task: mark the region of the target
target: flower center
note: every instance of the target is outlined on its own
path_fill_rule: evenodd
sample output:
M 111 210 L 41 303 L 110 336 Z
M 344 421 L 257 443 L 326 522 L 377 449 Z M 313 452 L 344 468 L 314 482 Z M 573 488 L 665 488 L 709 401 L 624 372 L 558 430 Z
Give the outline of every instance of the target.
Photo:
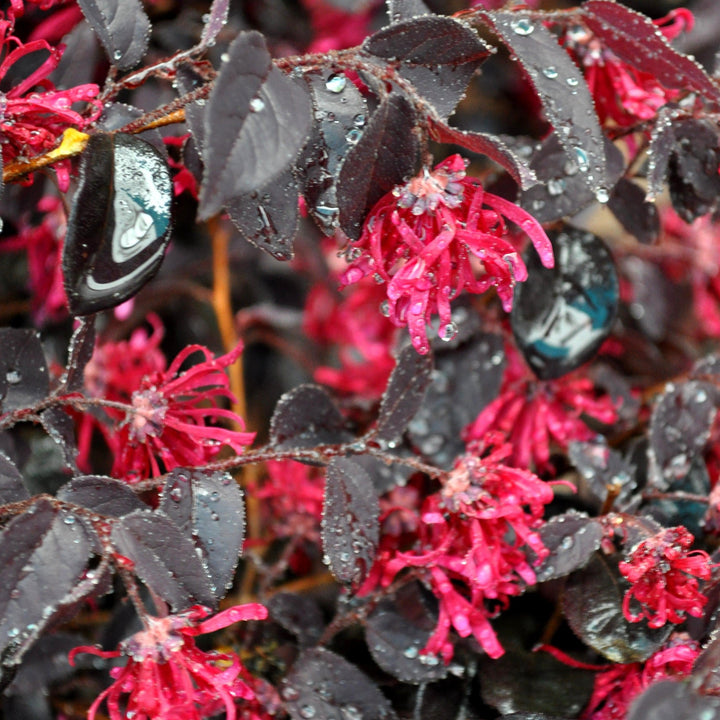
M 144 442 L 147 436 L 157 437 L 162 434 L 164 427 L 164 420 L 168 405 L 167 399 L 154 388 L 134 392 L 131 399 L 134 411 L 131 423 L 130 436 L 132 440 Z

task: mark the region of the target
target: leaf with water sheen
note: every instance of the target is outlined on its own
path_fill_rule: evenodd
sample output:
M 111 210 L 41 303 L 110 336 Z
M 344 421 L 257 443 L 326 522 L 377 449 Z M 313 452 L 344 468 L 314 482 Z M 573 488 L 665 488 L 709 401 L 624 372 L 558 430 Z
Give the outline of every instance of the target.
M 680 718 L 684 720 L 720 720 L 720 698 L 700 694 L 693 689 L 689 683 L 682 681 L 662 680 L 653 684 L 643 692 L 633 701 L 627 716 L 627 720 L 676 720 Z
M 205 171 L 200 192 L 199 218 L 206 219 L 220 211 L 233 198 L 265 186 L 291 165 L 308 137 L 311 121 L 311 103 L 309 93 L 304 83 L 288 77 L 274 66 L 262 35 L 255 31 L 241 32 L 230 46 L 206 106 L 203 151 Z
M 150 22 L 139 0 L 78 0 L 78 4 L 89 24 L 98 36 L 112 64 L 121 70 L 129 70 L 139 63 L 147 49 L 151 28 Z
M 0 504 L 4 504 L 21 501 L 29 498 L 30 496 L 28 491 L 24 484 L 22 475 L 16 465 L 4 452 L 0 452 Z
M 136 294 L 144 284 L 154 276 L 161 265 L 170 235 L 170 214 L 172 199 L 172 184 L 166 159 L 154 146 L 138 137 L 122 134 L 97 133 L 91 136 L 81 161 L 80 172 L 81 179 L 69 217 L 62 262 L 66 293 L 71 313 L 75 315 L 86 315 L 114 307 Z
M 38 401 L 45 398 L 49 390 L 49 374 L 43 349 L 38 331 L 28 329 L 0 328 L 0 346 L 3 350 L 0 354 L 0 395 L 2 412 L 10 412 L 17 409 L 29 407 Z
M 126 515 L 136 510 L 142 510 L 148 508 L 125 482 L 110 477 L 93 475 L 85 475 L 74 478 L 60 488 L 56 495 L 57 499 L 72 503 L 86 508 L 100 515 L 115 517 Z
M 206 47 L 214 45 L 216 38 L 226 23 L 228 16 L 230 0 L 213 0 L 210 9 L 204 18 L 205 22 L 200 42 L 200 47 Z

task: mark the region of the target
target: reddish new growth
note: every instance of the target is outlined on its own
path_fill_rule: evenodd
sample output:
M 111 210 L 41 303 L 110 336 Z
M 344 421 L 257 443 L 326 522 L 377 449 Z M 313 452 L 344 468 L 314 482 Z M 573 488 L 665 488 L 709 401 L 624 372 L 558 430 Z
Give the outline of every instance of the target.
M 630 65 L 620 59 L 591 33 L 580 25 L 569 30 L 563 37 L 563 42 L 570 53 L 584 69 L 585 79 L 595 102 L 595 107 L 601 122 L 614 124 L 622 128 L 634 126 L 642 121 L 653 119 L 660 108 L 679 97 L 681 91 L 664 87 L 652 72 L 646 72 Z M 672 40 L 685 30 L 691 31 L 694 20 L 692 14 L 687 9 L 676 9 L 663 18 L 654 21 L 662 35 L 668 40 Z
M 126 657 L 128 661 L 124 667 L 115 667 L 109 672 L 116 681 L 98 696 L 89 709 L 88 720 L 94 720 L 100 706 L 106 700 L 111 720 L 124 720 L 131 717 L 135 720 L 199 720 L 225 711 L 228 720 L 235 720 L 237 716 L 236 701 L 242 703 L 242 717 L 255 720 L 266 719 L 279 704 L 262 682 L 251 676 L 235 654 L 202 651 L 195 646 L 194 637 L 219 630 L 239 621 L 266 619 L 268 611 L 262 605 L 251 603 L 230 608 L 207 620 L 201 621 L 212 612 L 203 606 L 194 606 L 186 612 L 161 618 L 148 616 L 144 618 L 145 629 L 121 643 L 117 650 L 105 651 L 89 646 L 76 647 L 70 654 L 71 664 L 78 653 L 89 653 L 104 658 Z M 267 696 L 268 713 L 261 708 L 257 691 Z
M 379 582 L 386 587 L 402 569 L 409 567 L 422 569 L 424 578 L 439 601 L 439 617 L 437 626 L 424 649 L 427 653 L 440 654 L 448 663 L 454 653 L 449 634 L 453 627 L 461 637 L 474 636 L 489 656 L 496 658 L 504 652 L 489 621 L 507 606 L 510 597 L 521 594 L 526 586 L 537 582 L 527 554 L 528 548 L 533 551 L 536 565 L 549 554 L 535 531 L 541 525 L 544 508 L 554 497 L 551 487 L 528 471 L 509 467 L 503 464 L 512 451 L 509 445 L 498 445 L 481 458 L 478 453 L 462 455 L 443 481 L 442 489 L 426 499 L 419 513 L 416 542 L 411 550 L 404 552 L 395 547 L 397 538 L 387 535 L 383 537 L 380 554 L 363 591 Z M 405 521 L 406 528 L 413 526 Z
M 628 621 L 637 622 L 646 617 L 649 627 L 656 628 L 663 626 L 666 622 L 683 623 L 689 615 L 701 618 L 707 599 L 698 589 L 698 579 L 707 580 L 711 574 L 711 564 L 707 553 L 700 550 L 688 552 L 694 538 L 683 526 L 665 529 L 649 539 L 641 542 L 633 549 L 627 561 L 619 562 L 620 573 L 631 583 L 631 588 L 626 591 L 623 602 L 623 612 Z M 640 605 L 640 613 L 634 614 L 631 610 L 631 603 Z
M 523 229 L 532 241 L 546 267 L 552 267 L 554 261 L 551 244 L 540 224 L 521 208 L 506 200 L 486 192 L 478 180 L 466 176 L 465 160 L 454 154 L 431 170 L 426 169 L 403 187 L 397 188 L 380 199 L 368 216 L 361 237 L 347 253 L 352 263 L 341 278 L 345 286 L 369 276 L 387 284 L 388 316 L 397 327 L 407 326 L 414 346 L 422 354 L 429 352 L 427 325 L 434 314 L 440 315 L 439 337 L 449 341 L 456 333 L 449 302 L 462 292 L 483 293 L 491 287 L 495 287 L 506 311 L 511 310 L 514 284 L 527 278 L 527 269 L 510 237 L 506 219 Z
M 53 47 L 44 39 L 35 39 L 23 44 L 14 34 L 15 16 L 22 13 L 22 4 L 15 0 L 13 7 L 7 14 L 0 12 L 0 81 L 18 76 L 22 78 L 0 97 L 0 140 L 3 160 L 6 164 L 16 159 L 27 159 L 55 148 L 63 132 L 70 126 L 83 128 L 100 114 L 101 106 L 97 106 L 91 117 L 85 117 L 71 108 L 74 102 L 92 102 L 100 90 L 96 84 L 85 84 L 63 90 L 57 90 L 47 77 L 58 67 L 65 46 Z M 61 190 L 67 191 L 69 184 L 69 160 L 54 164 Z M 28 75 L 22 70 L 29 55 L 36 57 L 45 57 L 44 61 Z M 51 6 L 45 2 L 44 7 Z
M 516 350 L 509 345 L 507 353 L 507 365 L 501 391 L 498 397 L 485 407 L 464 432 L 466 442 L 482 442 L 489 431 L 500 433 L 513 447 L 508 459 L 511 465 L 525 468 L 533 466 L 539 471 L 553 470 L 550 463 L 551 441 L 565 451 L 571 441 L 589 441 L 597 434 L 586 424 L 583 415 L 609 425 L 618 419 L 618 411 L 613 400 L 606 395 L 598 396 L 593 381 L 575 372 L 547 382 L 537 379 L 524 364 Z

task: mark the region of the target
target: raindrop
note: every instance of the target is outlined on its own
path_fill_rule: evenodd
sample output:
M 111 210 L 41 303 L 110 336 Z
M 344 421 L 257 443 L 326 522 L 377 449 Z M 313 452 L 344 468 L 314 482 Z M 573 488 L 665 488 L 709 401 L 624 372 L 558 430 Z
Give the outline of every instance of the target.
M 19 629 L 17 628 L 11 628 L 7 633 L 8 637 L 12 639 L 13 638 L 17 637 L 19 634 Z
M 310 705 L 303 705 L 299 711 L 300 715 L 307 720 L 313 719 L 316 715 L 316 710 L 314 706 Z
M 589 167 L 589 160 L 586 152 L 582 148 L 578 147 L 574 147 L 573 149 L 579 170 L 584 173 L 588 171 Z
M 390 308 L 389 301 L 387 300 L 383 300 L 380 305 L 380 311 L 383 316 L 388 317 L 390 316 Z
M 418 657 L 419 652 L 417 646 L 410 646 L 404 650 L 403 653 L 404 656 L 409 659 L 414 659 Z
M 260 98 L 253 98 L 250 102 L 249 107 L 250 111 L 254 113 L 261 112 L 265 107 L 264 101 Z
M 225 63 L 229 61 L 230 57 L 228 53 L 226 52 L 224 53 L 222 53 L 220 58 L 223 63 Z
M 217 491 L 213 491 L 210 495 L 210 501 L 214 503 L 219 501 L 220 499 L 220 495 Z
M 182 498 L 183 493 L 181 488 L 176 484 L 170 491 L 169 495 L 171 499 L 175 502 L 179 502 Z
M 353 117 L 353 122 L 355 126 L 360 127 L 364 126 L 365 122 L 366 122 L 366 118 L 364 114 L 358 114 Z
M 553 179 L 549 180 L 547 184 L 548 192 L 551 196 L 557 196 L 563 193 L 565 188 L 566 184 L 565 180 L 561 178 L 557 179 Z
M 68 515 L 63 518 L 63 522 L 67 525 L 72 525 L 75 523 L 76 519 L 74 515 Z
M 116 49 L 113 54 L 113 58 L 116 62 L 121 60 L 121 59 L 123 55 L 122 51 L 118 49 Z
M 543 68 L 542 72 L 545 77 L 549 79 L 555 79 L 558 77 L 558 73 L 557 69 L 553 66 L 547 66 L 549 67 Z
M 608 190 L 604 187 L 599 187 L 596 191 L 595 195 L 598 202 L 604 204 L 608 202 L 610 196 Z
M 345 137 L 348 143 L 352 144 L 356 144 L 362 136 L 362 132 L 356 128 L 351 128 L 347 133 Z
M 283 688 L 281 693 L 283 698 L 288 701 L 296 700 L 299 696 L 299 692 L 293 686 L 287 686 Z
M 566 80 L 567 85 L 571 87 L 577 87 L 579 83 L 579 80 L 575 77 L 568 77 Z
M 347 83 L 347 79 L 342 73 L 337 73 L 329 76 L 325 84 L 328 91 L 333 93 L 340 94 L 345 88 Z
M 341 708 L 341 714 L 344 720 L 362 720 L 362 713 L 355 706 L 351 705 L 346 706 Z
M 457 336 L 458 332 L 458 327 L 454 322 L 450 322 L 444 326 L 441 330 L 439 335 L 440 339 L 444 342 L 448 342 L 452 340 Z
M 6 376 L 6 381 L 12 385 L 17 384 L 21 381 L 22 377 L 20 373 L 16 369 L 12 369 L 7 371 Z
M 534 24 L 527 18 L 520 18 L 510 23 L 511 29 L 518 35 L 525 36 L 529 35 L 533 33 L 535 28 Z

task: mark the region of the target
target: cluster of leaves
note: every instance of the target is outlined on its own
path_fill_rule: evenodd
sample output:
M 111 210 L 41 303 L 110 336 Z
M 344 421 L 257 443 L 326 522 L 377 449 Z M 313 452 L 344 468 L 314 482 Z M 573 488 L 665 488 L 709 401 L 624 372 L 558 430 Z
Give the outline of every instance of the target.
M 613 0 L 594 0 L 559 10 L 486 1 L 456 13 L 415 0 L 388 0 L 388 7 L 306 0 L 297 16 L 276 3 L 168 3 L 134 0 L 13 0 L 0 17 L 3 164 L 0 368 L 0 679 L 8 717 L 94 717 L 104 701 L 111 717 L 380 718 L 406 717 L 641 718 L 662 713 L 707 720 L 720 715 L 717 538 L 720 528 L 720 438 L 715 420 L 720 399 L 720 262 L 715 215 L 720 208 L 720 86 L 714 74 L 672 44 L 692 18 L 682 10 L 655 21 Z M 245 631 L 225 631 L 217 654 L 196 649 L 192 637 L 268 616 Z M 110 691 L 105 672 L 79 659 L 83 651 L 127 660 Z M 389 278 L 401 278 L 418 309 L 403 310 Z M 388 251 L 378 233 L 381 215 L 403 241 Z M 445 324 L 419 355 L 436 307 Z M 512 224 L 534 241 L 521 260 Z M 446 145 L 475 160 L 471 181 L 463 167 Z M 423 329 L 407 335 L 404 311 Z M 720 28 L 718 13 L 706 8 L 708 24 Z M 423 262 L 402 274 L 413 251 Z M 258 603 L 220 610 L 249 596 Z

